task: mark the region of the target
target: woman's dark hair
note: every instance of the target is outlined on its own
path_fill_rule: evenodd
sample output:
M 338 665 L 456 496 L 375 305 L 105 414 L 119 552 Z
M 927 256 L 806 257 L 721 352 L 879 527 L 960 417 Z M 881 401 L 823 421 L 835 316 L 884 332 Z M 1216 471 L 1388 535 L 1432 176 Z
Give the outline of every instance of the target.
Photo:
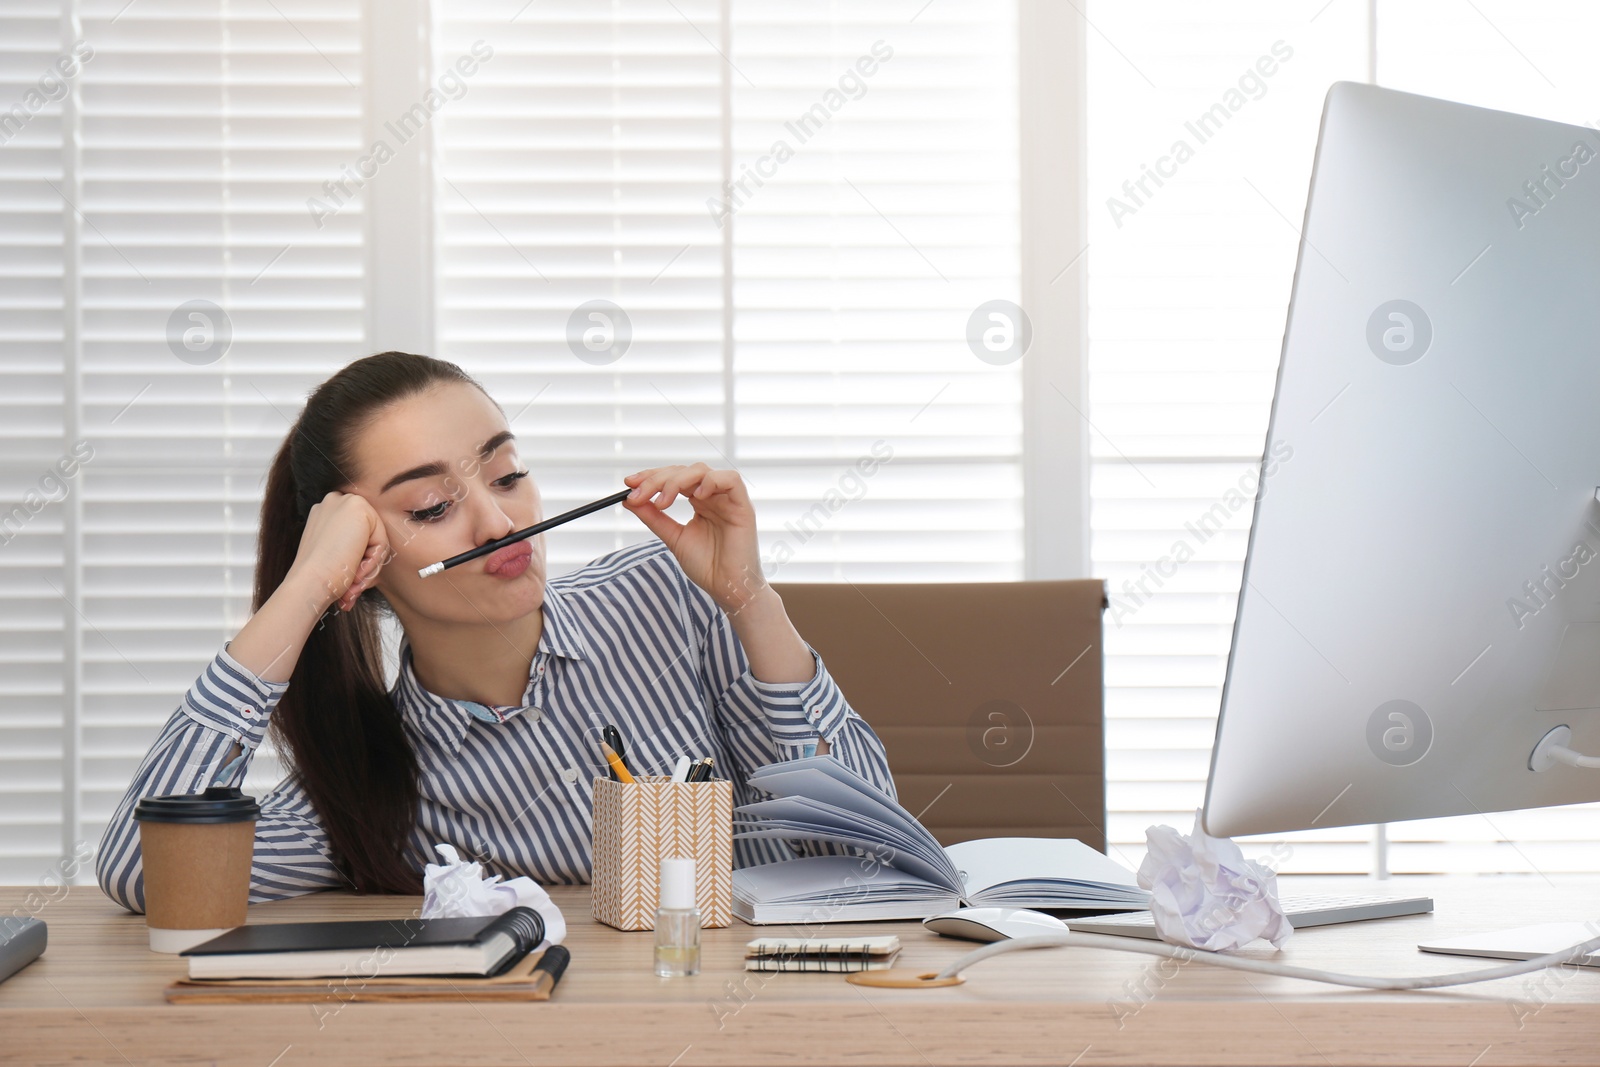
M 368 588 L 348 613 L 332 609 L 312 630 L 270 721 L 274 736 L 327 832 L 334 865 L 357 893 L 420 893 L 422 874 L 404 859 L 405 843 L 416 821 L 419 765 L 384 682 L 379 620 L 382 613 L 392 610 L 376 589 Z M 386 405 L 442 384 L 463 383 L 482 388 L 456 364 L 420 355 L 387 351 L 351 362 L 314 390 L 270 466 L 262 506 L 253 610 L 259 610 L 280 586 L 295 560 L 311 506 L 354 480 L 356 440 Z

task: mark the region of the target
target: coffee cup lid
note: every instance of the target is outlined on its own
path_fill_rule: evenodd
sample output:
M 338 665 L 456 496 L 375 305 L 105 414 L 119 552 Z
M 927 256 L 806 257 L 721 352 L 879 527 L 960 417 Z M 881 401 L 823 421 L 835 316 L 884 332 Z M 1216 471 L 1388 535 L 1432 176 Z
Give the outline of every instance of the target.
M 243 795 L 237 786 L 213 786 L 198 794 L 179 794 L 159 796 L 147 796 L 138 801 L 133 818 L 140 821 L 194 824 L 230 823 L 252 821 L 258 818 L 260 810 L 254 797 Z

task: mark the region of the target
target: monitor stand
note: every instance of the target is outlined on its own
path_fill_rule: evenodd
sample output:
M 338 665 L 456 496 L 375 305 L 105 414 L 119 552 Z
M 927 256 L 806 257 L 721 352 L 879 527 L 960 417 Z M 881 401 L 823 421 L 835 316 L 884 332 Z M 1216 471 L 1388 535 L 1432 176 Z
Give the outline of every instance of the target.
M 1489 931 L 1439 940 L 1417 945 L 1421 951 L 1454 955 L 1521 961 L 1556 952 L 1600 936 L 1600 920 L 1584 922 L 1548 923 L 1509 929 Z M 1600 968 L 1600 950 L 1575 959 L 1572 964 Z

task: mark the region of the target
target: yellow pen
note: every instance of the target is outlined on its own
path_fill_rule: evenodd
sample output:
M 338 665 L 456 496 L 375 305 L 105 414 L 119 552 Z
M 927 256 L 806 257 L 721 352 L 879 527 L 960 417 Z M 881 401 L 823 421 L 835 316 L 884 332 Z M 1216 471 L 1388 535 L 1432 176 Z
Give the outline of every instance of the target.
M 615 750 L 607 742 L 601 741 L 600 746 L 608 763 L 617 776 L 620 783 L 633 784 L 635 780 Z

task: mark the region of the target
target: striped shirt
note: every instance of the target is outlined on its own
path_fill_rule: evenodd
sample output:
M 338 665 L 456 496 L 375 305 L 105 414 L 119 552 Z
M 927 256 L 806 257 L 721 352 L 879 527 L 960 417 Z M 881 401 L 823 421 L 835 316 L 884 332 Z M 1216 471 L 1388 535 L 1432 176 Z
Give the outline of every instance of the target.
M 545 586 L 542 633 L 520 707 L 494 706 L 437 696 L 421 687 L 413 671 L 409 639 L 401 638 L 397 680 L 390 692 L 420 764 L 419 810 L 405 853 L 421 879 L 424 864 L 441 861 L 433 846 L 445 842 L 484 864 L 485 874 L 526 875 L 543 884 L 587 883 L 591 870 L 593 778 L 607 774 L 598 747 L 601 728 L 610 722 L 620 729 L 635 772 L 669 774 L 679 755 L 714 756 L 718 775 L 733 780 L 735 805 L 762 799 L 745 779 L 756 766 L 808 756 L 826 738 L 832 755 L 893 796 L 894 787 L 882 743 L 848 703 L 813 650 L 816 674 L 804 683 L 767 683 L 755 679 L 726 614 L 686 576 L 664 544 L 654 540 L 612 553 Z M 142 866 L 133 808 L 144 795 L 201 793 L 209 784 L 240 784 L 288 682 L 265 682 L 229 656 L 226 644 L 201 674 L 159 734 L 108 824 L 95 861 L 98 883 L 113 900 L 134 911 L 144 911 Z M 291 774 L 260 799 L 251 880 L 251 903 L 341 886 L 318 815 Z M 734 843 L 735 866 L 748 866 L 833 848 L 740 839 Z M 243 753 L 230 763 L 227 757 L 236 741 Z

